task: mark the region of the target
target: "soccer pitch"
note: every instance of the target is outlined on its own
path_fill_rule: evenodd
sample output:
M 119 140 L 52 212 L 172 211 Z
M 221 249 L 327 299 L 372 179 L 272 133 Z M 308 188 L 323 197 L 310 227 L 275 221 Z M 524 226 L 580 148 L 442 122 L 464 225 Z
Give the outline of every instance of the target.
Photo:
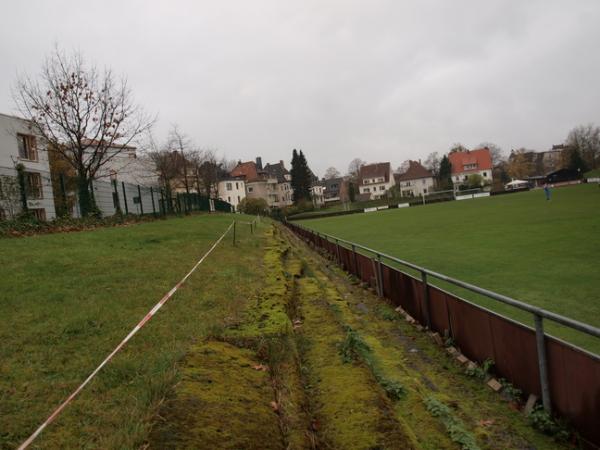
M 600 326 L 600 190 L 596 184 L 589 184 L 553 189 L 551 201 L 546 201 L 542 189 L 508 195 L 368 213 L 300 221 L 303 226 L 364 245 L 436 271 L 595 326 Z M 432 280 L 436 284 L 478 303 L 528 324 L 532 322 L 529 315 L 493 301 Z M 547 323 L 547 329 L 551 333 L 600 354 L 600 342 L 596 339 L 568 329 Z

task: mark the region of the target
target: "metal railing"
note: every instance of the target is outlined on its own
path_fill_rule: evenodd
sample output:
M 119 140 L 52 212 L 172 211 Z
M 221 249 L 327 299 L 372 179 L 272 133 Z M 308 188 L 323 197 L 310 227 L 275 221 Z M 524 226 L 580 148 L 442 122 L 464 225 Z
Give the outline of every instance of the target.
M 428 304 L 428 276 L 432 277 L 514 307 L 532 314 L 534 320 L 540 379 L 543 406 L 549 413 L 551 409 L 551 404 L 545 341 L 545 334 L 543 324 L 543 319 L 547 319 L 573 329 L 595 337 L 600 338 L 600 329 L 591 325 L 583 323 L 509 297 L 422 267 L 396 257 L 350 241 L 316 231 L 295 223 L 290 225 L 304 230 L 335 244 L 346 244 L 355 254 L 355 266 L 357 249 L 373 254 L 377 263 L 376 277 L 377 281 L 377 291 L 379 296 L 383 298 L 382 267 L 382 258 L 407 267 L 420 273 L 424 289 L 424 314 L 427 326 L 431 328 Z

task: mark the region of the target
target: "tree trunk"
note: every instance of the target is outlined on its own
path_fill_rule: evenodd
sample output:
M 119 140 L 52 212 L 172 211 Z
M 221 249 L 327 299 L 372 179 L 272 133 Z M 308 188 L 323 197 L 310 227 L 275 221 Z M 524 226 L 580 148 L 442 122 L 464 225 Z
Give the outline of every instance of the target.
M 93 204 L 92 199 L 89 188 L 90 184 L 88 177 L 84 173 L 80 173 L 77 180 L 78 194 L 78 198 L 80 209 L 80 213 L 82 217 L 86 217 L 90 215 L 93 210 Z

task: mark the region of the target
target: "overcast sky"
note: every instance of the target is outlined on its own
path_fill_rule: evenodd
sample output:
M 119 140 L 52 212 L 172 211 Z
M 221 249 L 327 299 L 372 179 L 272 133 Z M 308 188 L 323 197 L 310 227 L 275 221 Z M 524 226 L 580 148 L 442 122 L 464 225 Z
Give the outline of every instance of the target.
M 455 141 L 472 148 L 483 141 L 495 142 L 506 151 L 520 147 L 544 150 L 563 141 L 571 127 L 592 122 L 600 125 L 600 0 L 555 1 L 547 0 L 507 1 L 399 1 L 255 0 L 225 1 L 5 1 L 0 20 L 0 112 L 16 113 L 10 92 L 18 72 L 35 75 L 55 43 L 68 52 L 78 48 L 88 60 L 127 76 L 137 100 L 147 111 L 158 114 L 156 138 L 164 138 L 171 123 L 177 123 L 199 146 L 216 148 L 230 158 L 246 160 L 262 155 L 264 161 L 284 160 L 289 168 L 292 148 L 303 149 L 310 165 L 320 176 L 331 164 L 344 173 L 351 158 L 359 157 L 369 162 L 390 161 L 395 168 L 405 159 L 425 159 L 431 151 L 446 152 Z

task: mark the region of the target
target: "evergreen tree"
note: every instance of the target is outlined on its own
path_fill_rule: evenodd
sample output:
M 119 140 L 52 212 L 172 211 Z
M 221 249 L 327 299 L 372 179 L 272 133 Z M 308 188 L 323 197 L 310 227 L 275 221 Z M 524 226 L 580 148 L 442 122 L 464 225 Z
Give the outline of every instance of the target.
M 443 189 L 449 189 L 452 187 L 452 183 L 451 176 L 452 166 L 449 159 L 447 155 L 444 155 L 440 162 L 439 168 L 438 181 L 439 187 Z
M 294 149 L 292 155 L 291 168 L 290 172 L 291 178 L 291 187 L 293 191 L 293 200 L 295 204 L 298 201 L 297 196 L 300 191 L 299 182 L 299 160 L 298 153 L 296 149 Z

